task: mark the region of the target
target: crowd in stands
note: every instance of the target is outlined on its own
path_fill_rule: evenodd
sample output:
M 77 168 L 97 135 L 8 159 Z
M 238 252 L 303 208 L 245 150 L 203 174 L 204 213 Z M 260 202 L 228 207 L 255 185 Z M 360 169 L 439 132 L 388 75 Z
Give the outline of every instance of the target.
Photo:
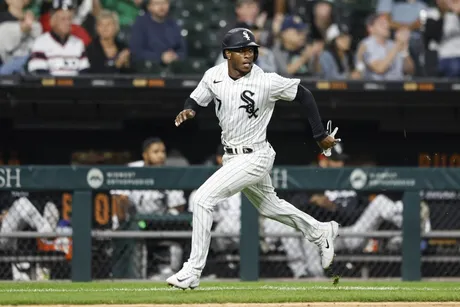
M 223 61 L 219 45 L 225 32 L 234 27 L 244 27 L 252 30 L 261 46 L 256 64 L 265 70 L 288 76 L 337 79 L 400 80 L 416 77 L 445 77 L 454 78 L 460 76 L 460 0 L 241 0 L 0 0 L 0 75 L 21 73 L 61 75 L 136 73 L 161 74 L 200 74 L 210 67 Z

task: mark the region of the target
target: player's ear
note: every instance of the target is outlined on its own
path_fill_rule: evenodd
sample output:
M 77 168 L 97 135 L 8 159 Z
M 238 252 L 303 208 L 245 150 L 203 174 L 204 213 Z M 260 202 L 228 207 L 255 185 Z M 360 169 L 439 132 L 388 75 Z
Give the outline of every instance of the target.
M 225 50 L 226 55 L 227 59 L 230 59 L 231 57 L 231 52 L 229 50 Z

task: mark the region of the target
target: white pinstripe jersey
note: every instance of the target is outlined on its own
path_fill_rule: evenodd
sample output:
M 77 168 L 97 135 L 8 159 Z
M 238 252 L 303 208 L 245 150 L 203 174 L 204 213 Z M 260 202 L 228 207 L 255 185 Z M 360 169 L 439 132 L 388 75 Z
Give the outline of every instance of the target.
M 295 98 L 300 79 L 291 79 L 282 77 L 275 73 L 265 73 L 261 68 L 254 64 L 251 72 L 236 81 L 229 77 L 227 61 L 209 69 L 204 75 L 197 87 L 190 96 L 201 106 L 206 107 L 213 100 L 215 104 L 215 109 L 222 131 L 222 144 L 228 146 L 237 146 L 263 143 L 266 139 L 266 131 L 272 115 L 276 101 L 281 100 L 291 101 Z
M 41 70 L 49 71 L 50 74 L 56 76 L 71 76 L 78 75 L 80 71 L 89 68 L 89 62 L 86 56 L 84 43 L 80 38 L 70 35 L 65 43 L 63 45 L 55 39 L 53 37 L 48 31 L 37 38 L 32 48 L 32 53 L 28 65 L 28 69 L 30 72 Z

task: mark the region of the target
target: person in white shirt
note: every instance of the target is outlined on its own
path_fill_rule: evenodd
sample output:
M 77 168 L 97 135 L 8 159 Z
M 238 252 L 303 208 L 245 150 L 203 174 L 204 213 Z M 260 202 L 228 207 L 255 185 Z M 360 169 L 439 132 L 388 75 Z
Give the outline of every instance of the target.
M 79 38 L 71 34 L 71 30 L 74 6 L 71 0 L 54 0 L 51 21 L 51 26 L 52 30 L 39 36 L 36 40 L 32 48 L 32 53 L 28 63 L 28 72 L 36 74 L 49 74 L 55 76 L 75 76 L 85 72 L 89 69 L 90 65 L 85 52 L 85 47 L 83 41 Z

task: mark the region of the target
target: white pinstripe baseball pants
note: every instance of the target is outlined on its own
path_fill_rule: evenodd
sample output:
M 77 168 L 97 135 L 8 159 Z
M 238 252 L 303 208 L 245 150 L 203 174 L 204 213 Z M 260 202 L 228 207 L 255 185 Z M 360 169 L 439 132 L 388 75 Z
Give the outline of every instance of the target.
M 188 264 L 195 269 L 202 271 L 206 263 L 211 237 L 211 229 L 213 220 L 212 213 L 216 204 L 241 190 L 258 210 L 261 215 L 280 222 L 301 231 L 308 241 L 314 241 L 320 238 L 322 231 L 320 227 L 321 223 L 284 200 L 278 198 L 271 181 L 270 174 L 276 153 L 267 142 L 265 147 L 249 154 L 224 155 L 223 166 L 212 175 L 197 191 L 192 199 L 193 215 L 192 248 Z

